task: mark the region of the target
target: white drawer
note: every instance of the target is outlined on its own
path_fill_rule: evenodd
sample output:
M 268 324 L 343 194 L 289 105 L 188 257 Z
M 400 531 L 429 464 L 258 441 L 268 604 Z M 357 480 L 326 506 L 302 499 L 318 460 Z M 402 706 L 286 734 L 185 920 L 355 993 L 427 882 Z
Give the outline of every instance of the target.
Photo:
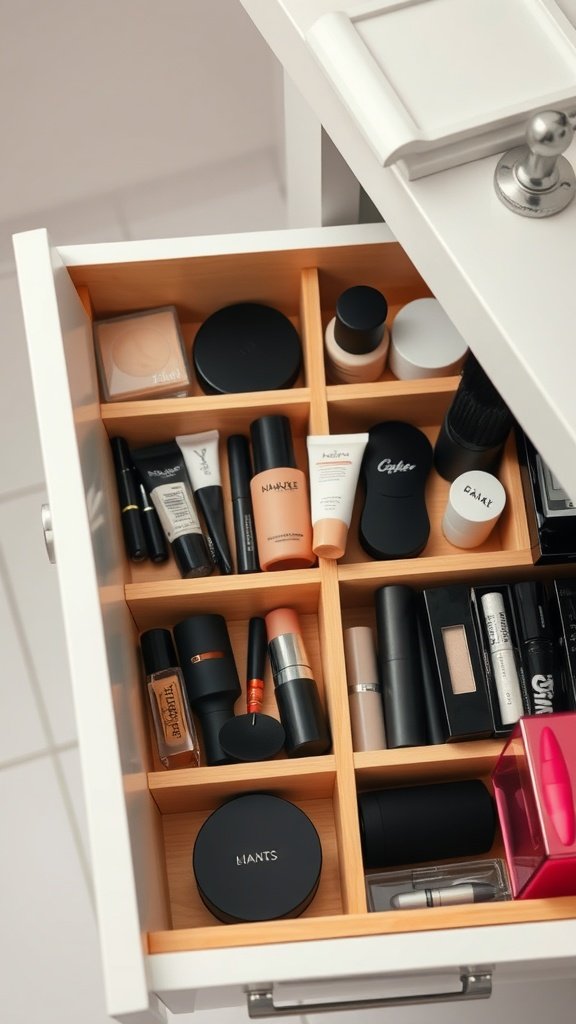
M 366 615 L 376 586 L 403 576 L 418 584 L 490 572 L 509 574 L 532 563 L 522 502 L 516 499 L 493 539 L 475 552 L 454 554 L 438 530 L 443 482 L 435 492 L 432 539 L 421 558 L 401 563 L 367 562 L 354 542 L 341 565 L 322 560 L 316 569 L 237 577 L 181 581 L 173 564 L 161 568 L 128 564 L 123 551 L 108 437 L 119 433 L 133 442 L 164 440 L 192 429 L 246 430 L 254 416 L 279 408 L 291 419 L 302 467 L 305 433 L 366 427 L 382 415 L 407 418 L 435 433 L 456 385 L 456 379 L 326 387 L 322 354 L 322 329 L 343 286 L 362 281 L 383 288 L 396 306 L 428 289 L 386 227 L 375 226 L 72 247 L 52 251 L 44 230 L 15 236 L 16 259 L 39 418 L 76 711 L 108 1009 L 111 1016 L 144 1024 L 157 1018 L 163 1004 L 176 1011 L 237 1002 L 239 993 L 281 982 L 346 979 L 374 978 L 452 972 L 457 987 L 461 968 L 572 974 L 576 947 L 576 900 L 533 901 L 382 915 L 367 915 L 355 792 L 364 783 L 488 775 L 500 747 L 494 741 L 353 755 L 343 666 L 342 625 L 351 613 Z M 152 758 L 137 652 L 138 629 L 170 624 L 191 610 L 220 611 L 227 616 L 240 663 L 240 635 L 247 617 L 277 607 L 279 594 L 301 612 L 331 720 L 335 751 L 320 758 L 162 772 Z M 209 396 L 100 405 L 87 294 L 97 315 L 175 303 L 189 338 L 198 322 L 217 307 L 242 299 L 269 301 L 291 316 L 301 331 L 305 355 L 304 377 L 290 391 L 236 396 Z M 262 925 L 217 925 L 193 891 L 182 867 L 201 821 L 223 796 L 255 788 L 282 793 L 310 810 L 324 846 L 323 880 L 315 900 L 301 918 Z M 519 500 L 520 483 L 512 445 L 508 447 L 504 468 L 511 493 Z

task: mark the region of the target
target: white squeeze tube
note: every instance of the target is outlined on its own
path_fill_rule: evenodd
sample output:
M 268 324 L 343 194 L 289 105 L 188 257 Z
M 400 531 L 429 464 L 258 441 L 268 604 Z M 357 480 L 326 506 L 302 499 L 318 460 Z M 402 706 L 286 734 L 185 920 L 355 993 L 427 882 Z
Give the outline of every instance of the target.
M 316 555 L 336 559 L 344 555 L 362 459 L 368 440 L 368 433 L 335 435 L 310 435 L 307 439 L 313 532 L 313 550 Z

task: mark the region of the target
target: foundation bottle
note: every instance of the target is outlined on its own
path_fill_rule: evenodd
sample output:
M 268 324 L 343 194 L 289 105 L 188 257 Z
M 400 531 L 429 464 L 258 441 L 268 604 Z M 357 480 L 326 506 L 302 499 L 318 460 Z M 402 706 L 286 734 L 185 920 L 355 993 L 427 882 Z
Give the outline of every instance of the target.
M 289 418 L 279 415 L 268 415 L 254 421 L 250 428 L 253 449 L 255 473 L 250 485 L 260 566 L 263 571 L 306 568 L 315 564 L 316 558 L 312 549 L 312 531 L 306 475 L 296 466 Z
M 166 629 L 151 629 L 141 635 L 140 642 L 159 758 L 164 767 L 170 769 L 199 766 L 199 744 L 187 700 L 182 673 L 179 667 L 171 633 Z
M 336 315 L 328 324 L 325 331 L 325 355 L 327 379 L 329 383 L 364 383 L 379 380 L 384 370 L 388 354 L 389 342 L 389 332 L 385 322 L 388 311 L 388 304 L 381 292 L 370 286 L 358 285 L 345 290 L 339 297 L 336 304 Z

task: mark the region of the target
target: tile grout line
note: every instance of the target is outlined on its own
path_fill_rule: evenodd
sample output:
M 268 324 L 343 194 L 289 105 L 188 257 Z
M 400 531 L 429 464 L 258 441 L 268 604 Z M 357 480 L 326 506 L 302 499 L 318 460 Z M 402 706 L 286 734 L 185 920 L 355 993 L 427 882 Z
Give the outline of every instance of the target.
M 95 905 L 92 876 L 90 867 L 83 844 L 78 821 L 74 809 L 62 766 L 57 753 L 58 744 L 56 743 L 49 716 L 21 617 L 16 597 L 3 552 L 0 547 L 0 577 L 3 581 L 6 599 L 13 621 L 15 632 L 20 645 L 22 656 L 36 703 L 41 725 L 47 740 L 47 748 L 45 752 L 52 760 L 67 815 L 87 887 L 89 898 L 94 909 Z
M 48 746 L 28 754 L 22 755 L 5 760 L 0 761 L 0 771 L 9 769 L 40 760 L 45 757 L 62 754 L 78 748 L 78 741 L 69 741 L 69 742 L 58 744 L 53 747 Z
M 37 482 L 39 483 L 32 484 L 10 491 L 4 493 L 0 493 L 0 504 L 6 503 L 28 497 L 33 496 L 37 494 L 46 493 L 46 486 L 44 481 Z

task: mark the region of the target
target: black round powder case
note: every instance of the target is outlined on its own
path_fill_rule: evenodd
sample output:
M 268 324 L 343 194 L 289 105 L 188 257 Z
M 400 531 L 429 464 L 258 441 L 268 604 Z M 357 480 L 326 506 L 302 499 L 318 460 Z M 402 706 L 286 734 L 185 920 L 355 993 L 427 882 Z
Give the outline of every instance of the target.
M 192 358 L 200 386 L 207 394 L 223 394 L 285 389 L 293 385 L 299 375 L 302 358 L 302 350 L 298 333 L 289 319 L 276 308 L 256 303 L 238 303 L 220 309 L 206 319 L 197 332 L 192 351 Z
M 243 795 L 229 800 L 210 815 L 198 833 L 193 850 L 193 869 L 201 898 L 212 914 L 224 923 L 252 922 L 295 917 L 304 911 L 315 895 L 319 882 L 322 863 L 322 850 L 317 831 L 305 813 L 289 801 L 272 795 L 256 793 Z

